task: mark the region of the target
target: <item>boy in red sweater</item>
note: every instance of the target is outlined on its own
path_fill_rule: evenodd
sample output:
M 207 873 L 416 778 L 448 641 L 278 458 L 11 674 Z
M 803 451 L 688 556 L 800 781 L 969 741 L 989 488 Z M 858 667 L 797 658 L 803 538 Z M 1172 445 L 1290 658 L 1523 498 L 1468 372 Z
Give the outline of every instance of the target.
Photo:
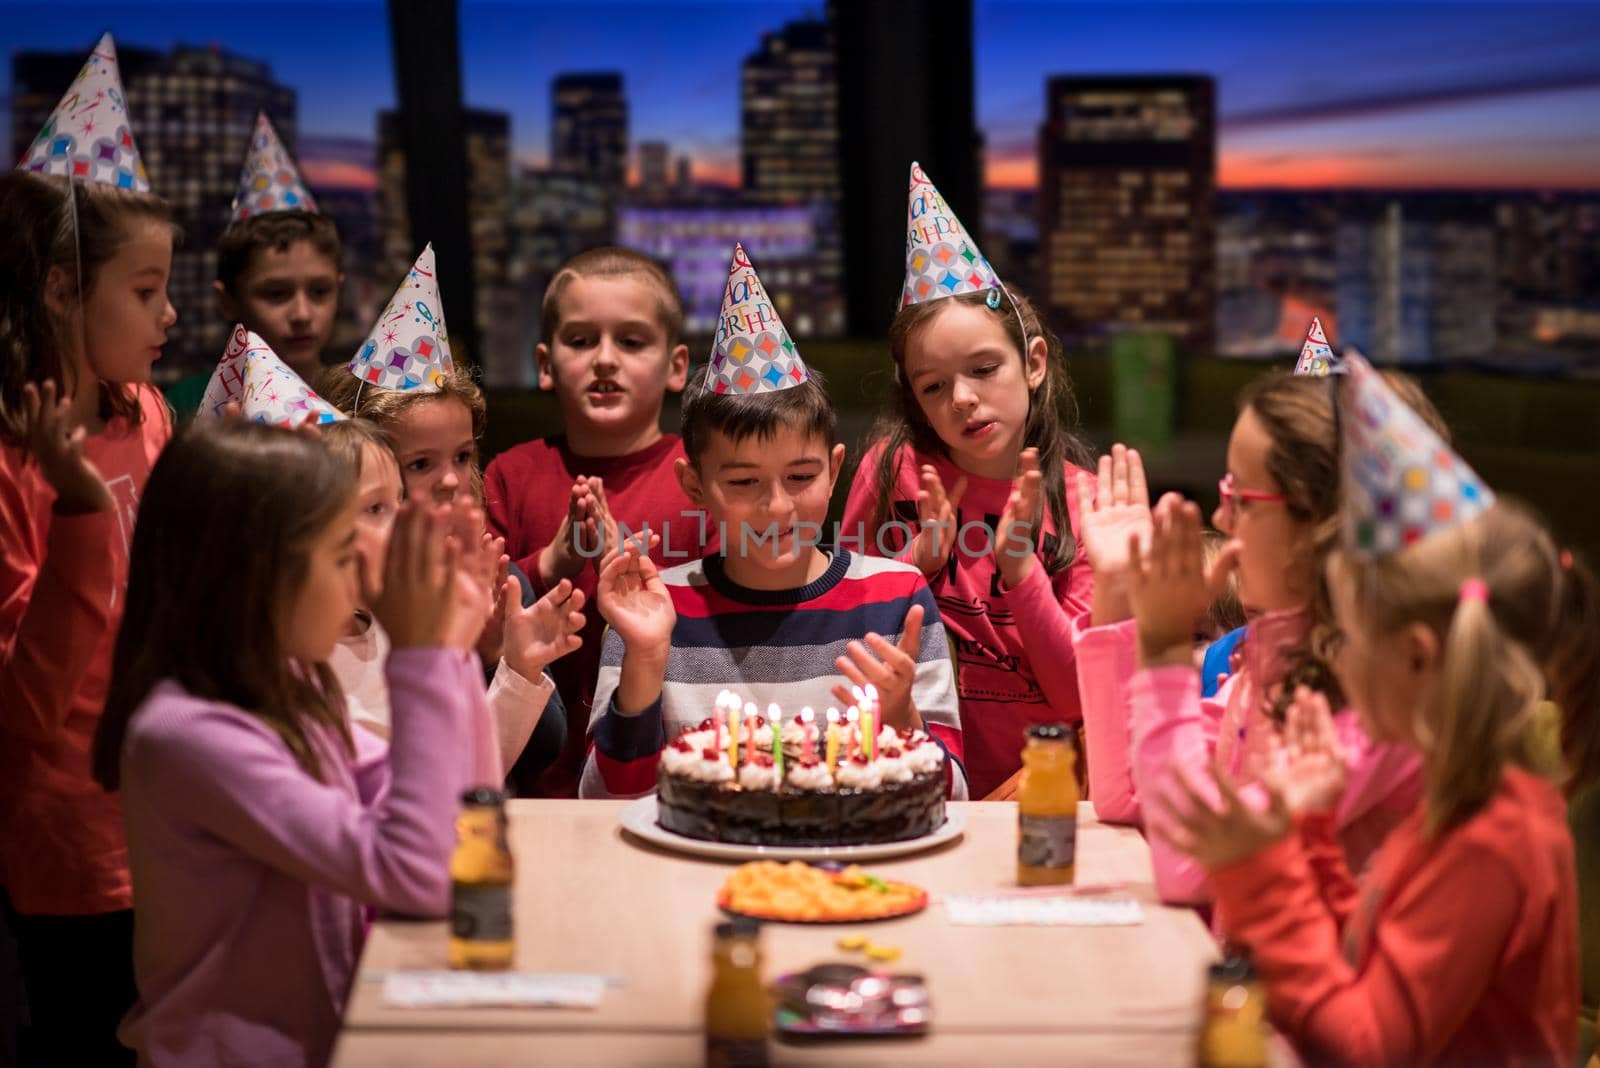
M 674 462 L 684 456 L 680 437 L 660 430 L 664 394 L 684 389 L 689 351 L 681 339 L 684 312 L 675 284 L 661 264 L 629 249 L 599 248 L 579 254 L 564 265 L 545 292 L 538 358 L 540 388 L 557 393 L 565 433 L 514 447 L 495 458 L 486 470 L 484 491 L 488 521 L 541 596 L 565 577 L 592 600 L 602 543 L 615 548 L 619 536 L 635 537 L 648 528 L 651 558 L 664 567 L 699 558 L 716 546 L 704 514 L 690 503 L 674 474 Z M 590 612 L 581 648 L 551 665 L 549 670 L 566 705 L 569 727 L 562 757 L 535 782 L 515 781 L 521 792 L 541 796 L 576 797 L 601 649 L 604 620 Z

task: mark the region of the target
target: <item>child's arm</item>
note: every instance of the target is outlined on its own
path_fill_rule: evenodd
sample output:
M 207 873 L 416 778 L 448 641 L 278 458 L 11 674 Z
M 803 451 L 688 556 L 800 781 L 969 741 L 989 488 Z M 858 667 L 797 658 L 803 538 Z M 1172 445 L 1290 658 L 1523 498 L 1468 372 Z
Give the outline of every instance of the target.
M 1109 822 L 1137 823 L 1142 816 L 1133 769 L 1131 734 L 1132 703 L 1129 688 L 1137 667 L 1135 626 L 1131 620 L 1095 627 L 1089 626 L 1090 613 L 1083 613 L 1071 622 L 1078 689 L 1084 725 L 1089 790 L 1097 818 Z
M 672 601 L 655 565 L 632 542 L 603 569 L 597 589 L 598 606 L 611 628 L 605 639 L 591 717 L 592 748 L 580 784 L 581 797 L 637 796 L 654 788 L 656 762 L 665 743 L 662 704 L 662 693 L 676 614 Z
M 502 657 L 489 687 L 488 700 L 497 731 L 501 767 L 510 769 L 527 744 L 555 687 L 553 682 L 544 669 L 556 659 L 576 650 L 583 640 L 577 635 L 585 623 L 583 612 L 584 594 L 565 579 L 531 606 L 522 606 L 520 584 L 512 577 L 501 586 L 504 611 Z

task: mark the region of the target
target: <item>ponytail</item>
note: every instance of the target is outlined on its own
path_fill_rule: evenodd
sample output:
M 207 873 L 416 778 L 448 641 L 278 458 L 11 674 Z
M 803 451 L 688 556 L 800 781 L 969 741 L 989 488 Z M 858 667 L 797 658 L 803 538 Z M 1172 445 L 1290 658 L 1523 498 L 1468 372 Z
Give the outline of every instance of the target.
M 1545 665 L 1550 697 L 1561 710 L 1561 748 L 1567 772 L 1566 787 L 1569 794 L 1600 779 L 1600 584 L 1585 561 L 1568 550 L 1562 550 L 1557 581 L 1559 585 L 1552 647 Z

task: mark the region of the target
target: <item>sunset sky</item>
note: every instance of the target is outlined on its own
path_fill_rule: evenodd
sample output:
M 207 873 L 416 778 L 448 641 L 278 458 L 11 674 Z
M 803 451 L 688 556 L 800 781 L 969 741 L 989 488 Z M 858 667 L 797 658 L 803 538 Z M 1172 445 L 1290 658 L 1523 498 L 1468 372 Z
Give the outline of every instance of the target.
M 1217 78 L 1220 138 L 1219 177 L 1224 187 L 1517 187 L 1594 188 L 1600 185 L 1600 11 L 1598 3 L 1177 3 L 974 0 L 977 91 L 991 185 L 1031 185 L 1046 76 L 1067 73 L 1200 72 Z M 698 177 L 731 181 L 737 177 L 739 67 L 761 36 L 789 19 L 821 15 L 822 3 L 759 2 L 626 3 L 589 0 L 484 3 L 462 0 L 462 54 L 468 104 L 510 111 L 518 156 L 536 164 L 548 155 L 550 79 L 564 71 L 617 69 L 625 73 L 634 142 L 657 138 L 695 159 Z M 394 101 L 386 8 L 376 0 L 332 0 L 318 5 L 231 3 L 32 4 L 5 2 L 6 54 L 17 49 L 86 49 L 109 27 L 125 45 L 211 44 L 270 62 L 276 77 L 299 90 L 302 137 L 374 139 L 374 112 Z M 364 181 L 362 170 L 331 160 L 307 161 L 323 180 Z

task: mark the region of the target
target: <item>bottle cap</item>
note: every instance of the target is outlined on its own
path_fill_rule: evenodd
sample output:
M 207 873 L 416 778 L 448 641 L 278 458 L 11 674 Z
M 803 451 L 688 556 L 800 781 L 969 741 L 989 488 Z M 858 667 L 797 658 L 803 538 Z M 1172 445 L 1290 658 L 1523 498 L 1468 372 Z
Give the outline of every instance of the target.
M 1248 956 L 1230 954 L 1220 961 L 1210 965 L 1208 971 L 1210 981 L 1222 983 L 1236 984 L 1254 981 L 1257 977 L 1257 972 L 1252 960 Z
M 1026 736 L 1031 739 L 1046 740 L 1066 740 L 1072 738 L 1072 728 L 1064 722 L 1049 722 L 1030 725 L 1026 730 Z
M 507 799 L 504 791 L 486 786 L 477 786 L 464 791 L 461 796 L 462 805 L 476 807 L 491 807 L 503 805 Z
M 718 923 L 714 929 L 716 939 L 741 938 L 754 938 L 759 934 L 760 926 L 758 922 L 744 916 L 727 921 Z

